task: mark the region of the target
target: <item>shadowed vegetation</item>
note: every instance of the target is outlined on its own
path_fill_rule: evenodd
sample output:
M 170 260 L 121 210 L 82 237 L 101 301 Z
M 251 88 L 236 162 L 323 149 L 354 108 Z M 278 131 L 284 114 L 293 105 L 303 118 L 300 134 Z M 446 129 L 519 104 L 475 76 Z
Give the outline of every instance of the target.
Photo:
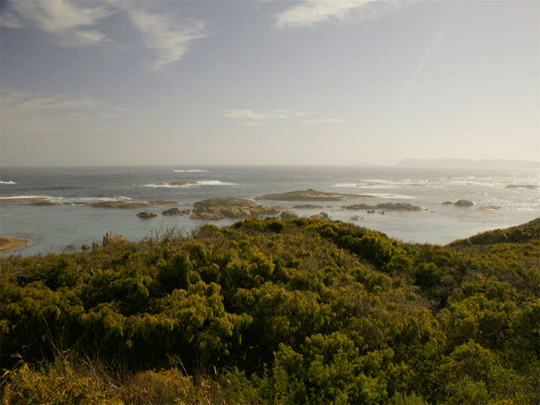
M 135 403 L 369 403 L 424 404 L 428 403 L 521 404 L 540 403 L 540 219 L 515 228 L 484 233 L 446 246 L 403 244 L 376 232 L 339 222 L 300 218 L 287 221 L 249 219 L 221 229 L 207 224 L 188 238 L 175 233 L 133 244 L 114 244 L 86 253 L 57 254 L 0 258 L 0 324 L 2 336 L 2 400 L 6 403 Z

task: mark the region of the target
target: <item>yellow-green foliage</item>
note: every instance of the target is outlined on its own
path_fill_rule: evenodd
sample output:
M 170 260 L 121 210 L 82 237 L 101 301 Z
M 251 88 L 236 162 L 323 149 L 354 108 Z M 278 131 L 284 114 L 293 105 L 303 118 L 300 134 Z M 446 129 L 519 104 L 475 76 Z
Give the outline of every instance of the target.
M 0 259 L 0 329 L 2 334 L 3 398 L 5 403 L 381 403 L 411 404 L 442 403 L 515 404 L 540 403 L 540 245 L 537 236 L 540 220 L 507 230 L 484 234 L 446 246 L 402 244 L 376 232 L 339 222 L 300 218 L 287 221 L 250 219 L 222 229 L 206 225 L 187 239 L 174 233 L 133 244 L 111 245 L 88 253 L 56 254 L 23 258 L 13 256 Z

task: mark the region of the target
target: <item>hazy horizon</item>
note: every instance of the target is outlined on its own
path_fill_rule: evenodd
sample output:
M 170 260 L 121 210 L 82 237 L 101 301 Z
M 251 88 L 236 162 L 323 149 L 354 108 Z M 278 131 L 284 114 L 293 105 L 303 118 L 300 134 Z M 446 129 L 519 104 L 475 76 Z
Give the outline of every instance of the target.
M 405 159 L 540 160 L 540 4 L 534 1 L 416 1 L 330 0 L 274 1 L 270 0 L 222 1 L 7 0 L 0 4 L 0 166 L 5 167 L 221 165 L 345 165 L 376 164 L 390 167 Z

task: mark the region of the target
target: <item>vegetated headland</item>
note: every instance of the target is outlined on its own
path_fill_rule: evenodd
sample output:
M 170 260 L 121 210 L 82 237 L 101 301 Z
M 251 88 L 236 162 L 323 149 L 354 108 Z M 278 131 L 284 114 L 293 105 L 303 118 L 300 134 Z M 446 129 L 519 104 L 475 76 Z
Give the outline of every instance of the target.
M 134 244 L 120 238 L 86 252 L 0 258 L 0 324 L 2 336 L 2 403 L 156 404 L 171 403 L 359 403 L 394 404 L 481 403 L 540 404 L 540 218 L 520 226 L 487 232 L 443 246 L 400 243 L 381 233 L 340 222 L 314 218 L 297 218 L 286 220 L 251 218 L 222 229 L 208 224 L 188 236 L 172 230 Z

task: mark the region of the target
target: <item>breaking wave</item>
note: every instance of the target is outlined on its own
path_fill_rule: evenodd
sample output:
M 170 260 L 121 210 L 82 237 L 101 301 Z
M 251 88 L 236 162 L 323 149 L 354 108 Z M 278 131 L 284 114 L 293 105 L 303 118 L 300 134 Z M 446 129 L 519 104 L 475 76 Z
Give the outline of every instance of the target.
M 13 185 L 18 184 L 13 181 L 1 181 L 0 179 L 0 184 Z
M 204 181 L 186 182 L 181 182 L 159 183 L 154 183 L 146 184 L 139 187 L 166 188 L 179 188 L 195 186 L 227 186 L 236 185 L 236 183 L 224 182 L 217 180 L 202 180 Z
M 208 170 L 196 169 L 184 169 L 186 170 L 178 169 L 179 170 L 174 169 L 173 172 L 180 173 L 199 173 L 208 172 Z

